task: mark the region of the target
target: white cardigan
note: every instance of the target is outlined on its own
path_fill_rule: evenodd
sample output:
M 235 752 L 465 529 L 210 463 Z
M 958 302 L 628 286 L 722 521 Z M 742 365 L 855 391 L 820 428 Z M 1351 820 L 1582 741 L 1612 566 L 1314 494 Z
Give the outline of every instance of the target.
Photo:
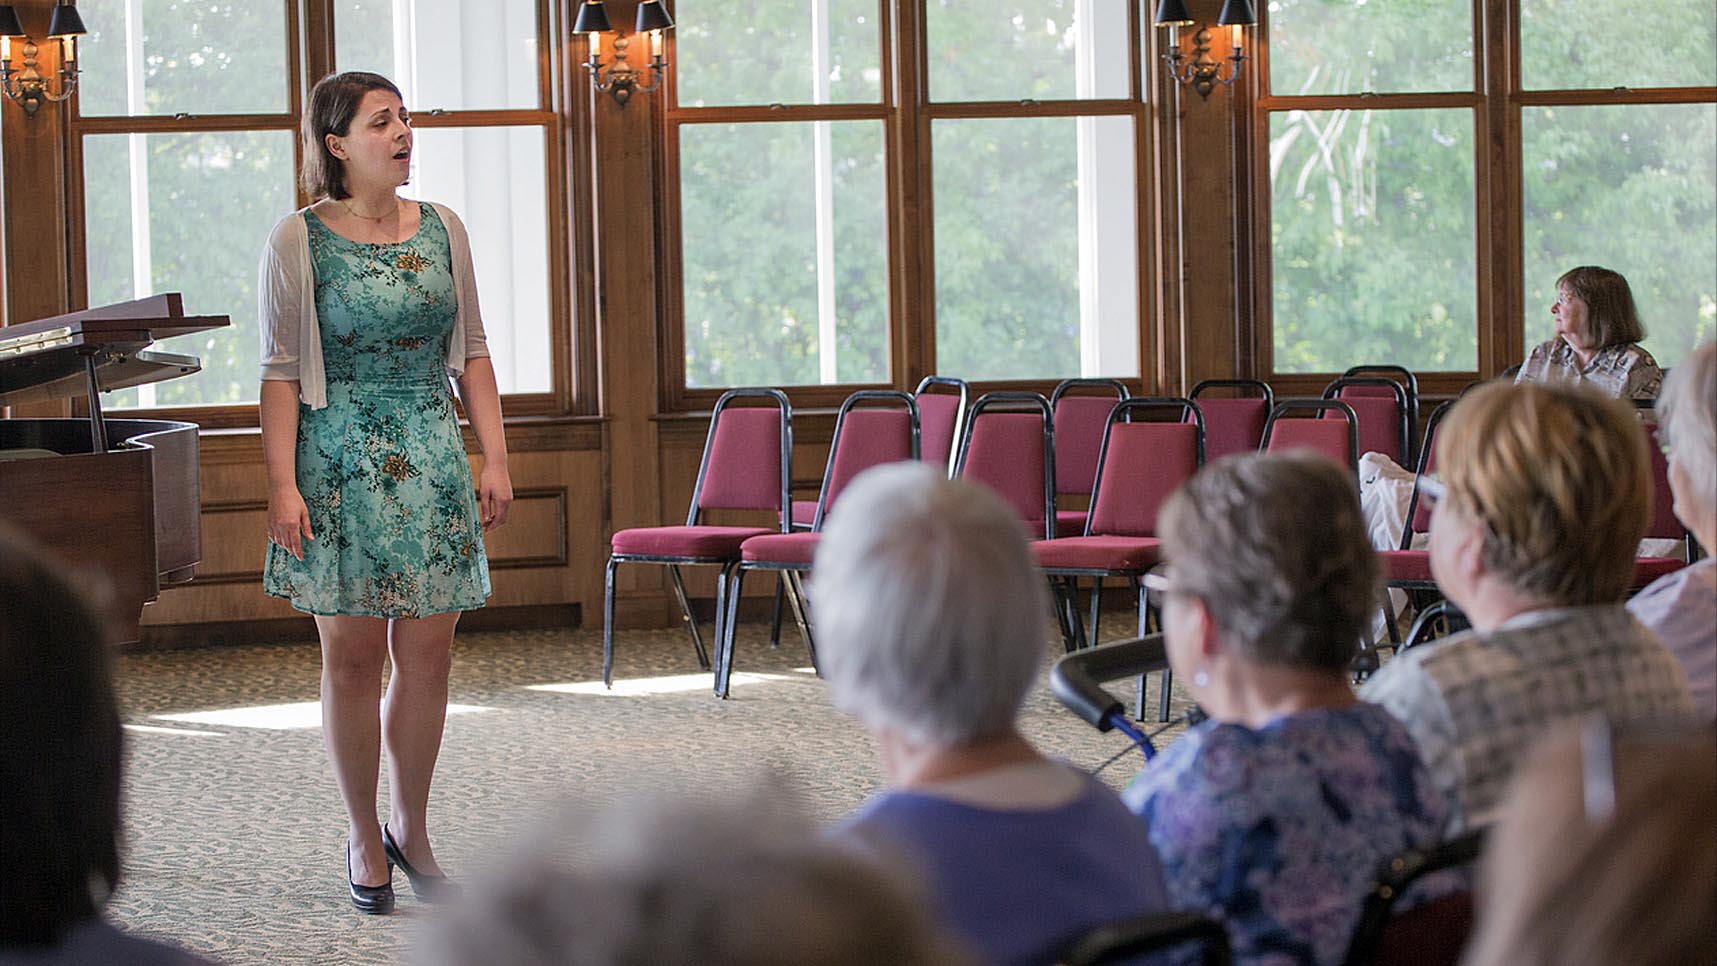
M 301 401 L 316 410 L 327 406 L 322 346 L 315 304 L 315 284 L 308 239 L 307 208 L 282 218 L 272 230 L 259 267 L 258 294 L 261 346 L 261 379 L 266 380 L 298 380 Z M 449 236 L 456 307 L 455 321 L 448 348 L 446 367 L 450 378 L 463 374 L 467 358 L 489 357 L 477 296 L 475 275 L 467 232 L 458 217 L 446 206 L 431 202 Z

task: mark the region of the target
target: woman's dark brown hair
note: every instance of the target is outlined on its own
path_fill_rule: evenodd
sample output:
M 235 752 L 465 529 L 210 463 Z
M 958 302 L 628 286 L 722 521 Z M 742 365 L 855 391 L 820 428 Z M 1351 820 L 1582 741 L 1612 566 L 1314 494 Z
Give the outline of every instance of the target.
M 1577 266 L 1558 278 L 1558 288 L 1566 286 L 1570 293 L 1584 301 L 1587 308 L 1586 331 L 1581 334 L 1591 351 L 1640 342 L 1646 337 L 1629 285 L 1624 276 L 1612 270 L 1596 266 Z
M 301 128 L 303 164 L 300 177 L 303 189 L 313 200 L 326 197 L 338 200 L 350 197 L 342 162 L 328 150 L 327 135 L 346 136 L 359 106 L 365 95 L 372 90 L 384 90 L 402 98 L 397 87 L 385 77 L 374 73 L 354 71 L 327 75 L 311 89 Z
M 101 620 L 68 580 L 17 535 L 0 524 L 0 898 L 0 949 L 54 944 L 68 929 L 94 916 L 117 882 L 121 760 L 121 728 Z

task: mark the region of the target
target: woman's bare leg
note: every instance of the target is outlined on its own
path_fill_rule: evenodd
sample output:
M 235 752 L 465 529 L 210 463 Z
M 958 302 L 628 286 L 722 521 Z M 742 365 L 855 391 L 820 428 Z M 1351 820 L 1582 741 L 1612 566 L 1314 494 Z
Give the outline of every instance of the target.
M 322 650 L 321 707 L 325 744 L 349 821 L 350 873 L 356 884 L 378 886 L 388 882 L 389 872 L 376 813 L 376 801 L 381 731 L 379 707 L 381 673 L 387 650 L 387 621 L 379 618 L 349 616 L 329 617 L 316 617 Z
M 382 732 L 388 754 L 390 790 L 389 832 L 413 868 L 430 876 L 441 873 L 428 838 L 426 814 L 431 782 L 441 743 L 446 713 L 453 633 L 460 614 L 455 612 L 418 619 L 397 619 L 392 622 L 388 641 L 393 667 L 382 710 Z

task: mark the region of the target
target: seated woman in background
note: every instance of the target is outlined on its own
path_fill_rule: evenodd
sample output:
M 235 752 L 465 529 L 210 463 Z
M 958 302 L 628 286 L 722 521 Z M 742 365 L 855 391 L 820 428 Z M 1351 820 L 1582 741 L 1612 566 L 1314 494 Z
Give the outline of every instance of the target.
M 763 781 L 742 796 L 710 798 L 708 788 L 625 798 L 590 813 L 559 816 L 522 839 L 519 854 L 425 926 L 411 961 L 418 966 L 855 966 L 960 966 L 967 962 L 932 921 L 912 880 L 820 837 L 776 781 Z
M 1219 911 L 1229 922 L 1236 963 L 1337 963 L 1347 947 L 1373 874 L 1393 854 L 1436 843 L 1448 811 L 1404 728 L 1383 709 L 1357 701 L 1346 672 L 1378 594 L 1379 566 L 1366 535 L 1351 475 L 1323 457 L 1246 455 L 1225 458 L 1205 468 L 1170 498 L 1160 518 L 1169 575 L 1157 584 L 1168 654 L 1175 675 L 1210 716 L 1148 765 L 1123 797 L 1142 819 L 1163 860 L 1171 898 L 1177 907 Z M 1445 876 L 1421 892 L 1429 899 L 1454 885 Z
M 1518 774 L 1487 844 L 1481 875 L 1479 930 L 1463 962 L 1468 966 L 1606 966 L 1618 963 L 1647 966 L 1710 962 L 1717 958 L 1717 931 L 1712 924 L 1717 902 L 1717 733 L 1708 724 L 1680 730 L 1661 725 L 1616 726 L 1599 719 L 1559 730 Z
M 1659 639 L 1628 613 L 1622 602 L 1635 570 L 1635 551 L 1648 522 L 1652 488 L 1645 433 L 1629 406 L 1578 387 L 1491 383 L 1464 395 L 1443 422 L 1434 447 L 1441 487 L 1431 525 L 1429 566 L 1440 592 L 1470 620 L 1472 630 L 1399 654 L 1368 680 L 1360 695 L 1385 707 L 1404 723 L 1454 812 L 1449 832 L 1489 823 L 1515 768 L 1533 744 L 1556 725 L 1600 712 L 1618 721 L 1691 712 L 1686 674 Z
M 140 966 L 193 966 L 206 962 L 174 948 L 121 932 L 105 921 L 100 911 L 119 880 L 120 793 L 122 758 L 121 724 L 100 620 L 66 580 L 21 539 L 0 524 L 0 964 L 23 966 L 118 963 Z
M 1515 382 L 1585 383 L 1613 398 L 1625 399 L 1653 399 L 1659 390 L 1663 375 L 1652 356 L 1638 344 L 1646 337 L 1628 283 L 1621 274 L 1600 266 L 1579 266 L 1565 273 L 1557 282 L 1558 299 L 1551 306 L 1555 337 L 1532 348 L 1519 370 Z
M 1658 399 L 1659 441 L 1667 452 L 1674 513 L 1709 553 L 1717 551 L 1717 343 L 1707 342 L 1672 370 Z M 1717 557 L 1709 556 L 1659 579 L 1629 601 L 1627 609 L 1661 639 L 1683 666 L 1697 710 L 1707 718 L 1717 718 Z
M 1028 552 L 1023 524 L 999 498 L 977 485 L 945 479 L 941 470 L 915 463 L 872 468 L 846 489 L 816 553 L 814 598 L 821 662 L 835 705 L 859 718 L 875 738 L 889 788 L 871 799 L 837 829 L 833 835 L 895 859 L 925 876 L 934 908 L 985 964 L 1050 963 L 1057 948 L 1103 924 L 1167 910 L 1158 859 L 1143 829 L 1111 790 L 1077 768 L 1044 758 L 1017 730 L 1018 711 L 1042 667 L 1050 635 L 1047 585 Z

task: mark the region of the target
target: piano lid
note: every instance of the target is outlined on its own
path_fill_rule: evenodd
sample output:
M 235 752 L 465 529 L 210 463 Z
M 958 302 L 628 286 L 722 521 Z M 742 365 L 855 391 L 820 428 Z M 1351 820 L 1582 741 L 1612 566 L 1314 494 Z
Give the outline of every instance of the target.
M 179 293 L 169 293 L 0 328 L 0 405 L 50 401 L 86 392 L 89 361 L 93 358 L 100 391 L 112 391 L 191 374 L 201 370 L 198 358 L 170 353 L 146 351 L 149 344 L 161 339 L 230 325 L 227 316 L 185 316 Z

